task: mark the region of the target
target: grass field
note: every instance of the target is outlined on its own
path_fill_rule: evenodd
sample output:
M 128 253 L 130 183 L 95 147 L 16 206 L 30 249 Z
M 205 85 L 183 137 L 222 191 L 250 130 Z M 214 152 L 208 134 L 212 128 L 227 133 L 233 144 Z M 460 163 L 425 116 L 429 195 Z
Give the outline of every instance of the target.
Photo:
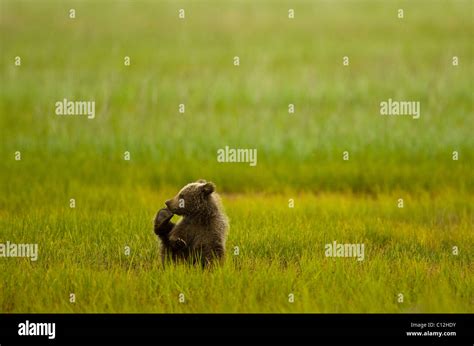
M 474 193 L 473 46 L 473 1 L 203 1 L 197 2 L 108 1 L 0 1 L 1 74 L 0 135 L 0 243 L 38 243 L 38 260 L 0 257 L 0 312 L 474 312 Z M 156 211 L 185 184 L 200 177 L 215 182 L 230 219 L 227 260 L 222 267 L 209 271 L 181 265 L 164 269 L 160 266 L 158 242 L 151 225 Z M 421 118 L 380 116 L 379 103 L 390 98 L 421 102 Z M 55 115 L 55 103 L 63 99 L 96 101 L 96 118 Z M 257 167 L 242 163 L 217 163 L 216 150 L 225 146 L 258 149 Z M 325 243 L 364 243 L 365 259 L 325 257 Z M 178 19 L 179 8 L 186 8 L 186 20 Z M 342 66 L 342 56 L 350 56 L 350 66 Z M 288 19 L 288 8 L 295 8 L 295 19 Z M 403 19 L 396 18 L 399 7 L 406 11 Z M 233 66 L 233 56 L 240 56 L 240 67 Z M 177 112 L 180 103 L 187 105 L 185 114 Z M 76 19 L 68 18 L 70 8 L 76 9 Z M 295 104 L 295 114 L 288 114 L 289 103 Z M 349 161 L 343 161 L 343 150 L 351 153 Z M 131 66 L 124 66 L 124 55 L 131 58 Z M 452 66 L 452 56 L 459 57 L 459 66 Z M 131 161 L 123 160 L 125 150 L 131 153 Z M 70 303 L 70 293 L 76 294 L 76 303 Z M 459 160 L 452 160 L 453 151 L 459 152 Z M 398 199 L 404 199 L 404 208 L 398 208 Z M 294 293 L 294 303 L 288 302 L 288 294 Z M 21 66 L 15 66 L 16 56 L 21 57 Z M 459 255 L 453 255 L 453 245 L 459 248 Z M 70 209 L 71 197 L 77 204 Z M 177 298 L 184 293 L 184 304 Z

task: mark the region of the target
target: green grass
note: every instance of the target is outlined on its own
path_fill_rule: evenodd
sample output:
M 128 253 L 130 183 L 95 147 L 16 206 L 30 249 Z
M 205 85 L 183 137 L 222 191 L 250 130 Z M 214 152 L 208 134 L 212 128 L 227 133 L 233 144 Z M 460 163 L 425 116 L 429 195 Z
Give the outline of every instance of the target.
M 39 261 L 0 257 L 0 312 L 473 312 L 474 155 L 472 1 L 237 1 L 163 2 L 141 1 L 0 1 L 0 139 L 0 242 L 39 243 Z M 154 214 L 181 186 L 202 177 L 215 182 L 231 221 L 226 265 L 209 272 L 183 266 L 161 269 L 157 240 L 151 228 Z M 421 119 L 387 118 L 379 114 L 379 103 L 388 99 L 421 101 Z M 96 101 L 96 118 L 90 121 L 80 117 L 61 118 L 54 114 L 55 102 L 63 99 Z M 225 146 L 258 149 L 258 165 L 217 163 L 216 150 Z M 365 243 L 365 260 L 324 257 L 324 245 L 335 240 L 342 243 Z M 186 21 L 178 20 L 177 9 L 186 8 Z M 67 19 L 68 9 L 76 8 L 77 19 Z M 288 7 L 296 10 L 295 20 L 287 20 Z M 296 114 L 287 115 L 288 103 L 296 104 Z M 405 20 L 397 19 L 397 8 L 405 9 Z M 231 65 L 236 54 L 242 59 L 239 68 Z M 131 56 L 131 67 L 122 66 L 125 55 Z M 344 55 L 350 56 L 350 67 L 341 66 Z M 23 58 L 20 68 L 13 65 L 15 55 Z M 178 114 L 179 103 L 186 103 L 186 114 Z M 460 66 L 451 66 L 452 56 L 459 56 Z M 178 303 L 178 293 L 185 293 L 186 304 Z M 344 150 L 350 151 L 350 161 L 341 160 Z M 123 161 L 124 150 L 131 152 L 131 161 Z M 77 296 L 75 305 L 68 302 L 71 291 Z M 76 198 L 76 209 L 69 208 L 69 198 Z M 21 151 L 22 161 L 14 161 L 14 152 Z M 459 151 L 459 161 L 452 161 L 452 151 Z M 404 198 L 404 209 L 397 208 L 397 199 Z M 124 256 L 124 246 L 131 246 L 131 256 Z M 240 246 L 240 256 L 233 256 L 233 246 Z M 288 293 L 295 293 L 295 303 L 288 303 Z M 404 293 L 404 303 L 397 303 L 397 293 Z M 288 199 L 295 198 L 295 208 L 288 208 Z M 459 256 L 452 255 L 452 246 L 459 246 Z
M 375 198 L 333 194 L 289 196 L 295 200 L 295 208 L 288 208 L 287 196 L 243 195 L 223 195 L 231 223 L 227 259 L 223 267 L 208 271 L 182 265 L 161 269 L 157 238 L 153 233 L 151 218 L 154 208 L 165 196 L 158 193 L 138 191 L 128 196 L 122 192 L 118 193 L 115 206 L 107 201 L 108 191 L 94 190 L 83 192 L 76 207 L 36 208 L 32 211 L 13 212 L 3 216 L 1 227 L 8 230 L 8 239 L 13 242 L 27 241 L 39 244 L 39 259 L 35 262 L 25 259 L 2 259 L 2 276 L 0 305 L 1 311 L 105 312 L 449 312 L 472 311 L 473 283 L 471 250 L 474 245 L 472 230 L 472 197 L 449 194 L 412 196 L 405 199 L 405 209 L 396 208 L 397 196 L 382 195 Z M 364 261 L 360 262 L 353 258 L 325 258 L 324 245 L 333 241 L 365 244 Z M 69 292 L 75 292 L 77 301 L 74 305 L 69 302 Z M 398 293 L 404 293 L 404 303 L 397 303 Z M 183 305 L 177 300 L 181 292 L 187 301 Z M 452 254 L 452 246 L 461 248 L 458 256 Z M 287 300 L 290 292 L 296 296 L 292 305 Z M 131 255 L 125 256 L 125 246 L 131 247 Z M 239 246 L 239 255 L 234 255 L 234 246 Z M 458 205 L 470 206 L 459 212 Z

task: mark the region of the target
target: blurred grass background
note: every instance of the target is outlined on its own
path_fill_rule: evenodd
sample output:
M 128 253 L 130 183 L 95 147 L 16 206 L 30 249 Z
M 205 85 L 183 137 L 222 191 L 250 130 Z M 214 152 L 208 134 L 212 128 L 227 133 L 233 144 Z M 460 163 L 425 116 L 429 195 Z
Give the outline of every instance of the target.
M 257 312 L 412 312 L 473 311 L 472 253 L 473 243 L 473 91 L 472 1 L 161 1 L 24 1 L 0 0 L 1 73 L 0 136 L 0 241 L 39 243 L 39 260 L 1 259 L 0 312 L 102 311 Z M 207 274 L 186 266 L 160 270 L 157 243 L 150 224 L 156 210 L 183 185 L 200 177 L 216 182 L 231 220 L 230 257 L 223 268 Z M 366 261 L 324 258 L 324 244 L 334 241 L 366 243 Z M 379 103 L 388 99 L 421 101 L 421 118 L 380 116 Z M 55 102 L 65 99 L 96 101 L 96 119 L 55 115 Z M 258 149 L 258 165 L 217 163 L 216 150 L 225 146 Z M 178 305 L 177 293 L 184 292 L 190 304 Z M 397 293 L 405 292 L 406 304 L 396 304 Z M 68 302 L 72 290 L 79 296 L 77 305 Z M 290 290 L 296 293 L 295 305 L 287 304 Z M 132 257 L 123 256 L 124 245 L 132 246 Z M 233 245 L 242 248 L 240 257 L 232 256 Z M 179 8 L 186 9 L 186 20 L 178 20 Z M 462 250 L 457 258 L 450 252 L 455 244 Z M 397 209 L 397 198 L 405 199 L 405 209 Z M 288 115 L 288 103 L 295 104 L 296 114 Z M 288 8 L 295 8 L 295 19 L 288 20 Z M 350 66 L 342 67 L 342 56 L 350 57 Z M 69 8 L 76 9 L 76 19 L 68 19 Z M 397 19 L 397 9 L 404 8 L 405 19 Z M 69 198 L 76 198 L 76 209 L 69 209 Z M 288 198 L 295 198 L 295 209 L 288 209 Z M 124 56 L 131 57 L 131 67 L 123 66 Z M 452 56 L 459 56 L 460 66 L 452 66 Z M 185 115 L 178 112 L 179 103 L 187 105 Z M 23 59 L 20 67 L 13 66 L 16 55 Z M 350 161 L 341 160 L 345 149 L 350 152 Z M 240 67 L 233 66 L 233 56 L 240 56 Z M 122 160 L 125 150 L 131 152 L 131 161 Z M 14 161 L 14 152 L 21 151 L 22 161 Z M 452 151 L 459 151 L 459 161 L 452 161 Z
M 66 177 L 69 182 L 123 185 L 128 182 L 153 187 L 181 185 L 201 175 L 213 180 L 225 191 L 279 191 L 283 189 L 375 192 L 398 188 L 406 190 L 453 188 L 472 191 L 473 126 L 472 107 L 472 3 L 468 1 L 416 1 L 265 2 L 235 1 L 227 3 L 211 2 L 87 1 L 63 2 L 2 1 L 2 154 L 9 159 L 17 149 L 23 153 L 24 161 L 2 160 L 11 189 L 19 189 L 24 183 L 22 171 L 36 171 L 28 180 L 53 188 Z M 96 100 L 96 119 L 87 121 L 82 117 L 62 117 L 54 114 L 55 102 L 64 98 L 71 100 Z M 258 166 L 216 163 L 216 150 L 225 146 L 258 149 Z M 380 116 L 379 103 L 388 99 L 421 101 L 421 118 Z M 186 20 L 178 20 L 178 8 L 186 8 Z M 288 8 L 295 8 L 296 19 L 287 19 Z M 22 56 L 22 67 L 14 67 L 14 56 Z M 68 19 L 69 8 L 76 8 L 76 20 Z M 350 56 L 350 66 L 342 67 L 342 56 Z M 459 56 L 460 67 L 451 66 L 452 56 Z M 404 8 L 405 19 L 397 19 L 397 8 Z M 131 56 L 131 67 L 124 67 L 123 56 Z M 240 56 L 241 67 L 233 67 L 233 56 Z M 296 114 L 288 115 L 288 103 L 295 104 Z M 350 162 L 342 161 L 342 153 L 350 151 Z M 124 150 L 131 153 L 131 162 L 123 161 Z M 186 114 L 178 113 L 179 103 L 186 104 Z M 454 163 L 451 157 L 456 149 L 461 159 Z

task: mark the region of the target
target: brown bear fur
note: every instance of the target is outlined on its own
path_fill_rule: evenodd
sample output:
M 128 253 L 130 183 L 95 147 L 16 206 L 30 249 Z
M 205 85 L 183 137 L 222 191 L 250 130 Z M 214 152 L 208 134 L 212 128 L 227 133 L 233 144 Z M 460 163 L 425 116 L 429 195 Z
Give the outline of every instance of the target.
M 221 205 L 220 198 L 215 191 L 215 184 L 202 180 L 184 186 L 175 197 L 165 202 L 167 208 L 160 209 L 155 218 L 154 232 L 159 236 L 162 244 L 161 251 L 163 263 L 170 259 L 175 262 L 182 261 L 193 263 L 199 263 L 204 266 L 223 260 L 225 255 L 225 246 L 228 229 L 228 221 Z M 170 221 L 174 214 L 183 217 L 176 225 Z

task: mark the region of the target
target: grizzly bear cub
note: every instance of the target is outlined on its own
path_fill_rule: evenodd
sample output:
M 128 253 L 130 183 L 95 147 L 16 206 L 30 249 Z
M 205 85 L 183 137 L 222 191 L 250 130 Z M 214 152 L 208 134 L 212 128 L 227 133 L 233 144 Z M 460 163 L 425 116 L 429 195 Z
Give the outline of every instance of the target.
M 161 251 L 163 264 L 168 258 L 175 262 L 180 261 L 186 261 L 194 264 L 199 263 L 205 267 L 213 263 L 222 261 L 225 254 L 225 246 L 228 228 L 227 218 L 221 206 L 220 199 L 215 190 L 215 184 L 203 180 L 199 180 L 183 187 L 175 197 L 165 202 L 167 208 L 160 209 L 155 217 L 154 230 L 162 242 Z M 174 214 L 182 216 L 181 221 L 174 225 L 170 220 Z

